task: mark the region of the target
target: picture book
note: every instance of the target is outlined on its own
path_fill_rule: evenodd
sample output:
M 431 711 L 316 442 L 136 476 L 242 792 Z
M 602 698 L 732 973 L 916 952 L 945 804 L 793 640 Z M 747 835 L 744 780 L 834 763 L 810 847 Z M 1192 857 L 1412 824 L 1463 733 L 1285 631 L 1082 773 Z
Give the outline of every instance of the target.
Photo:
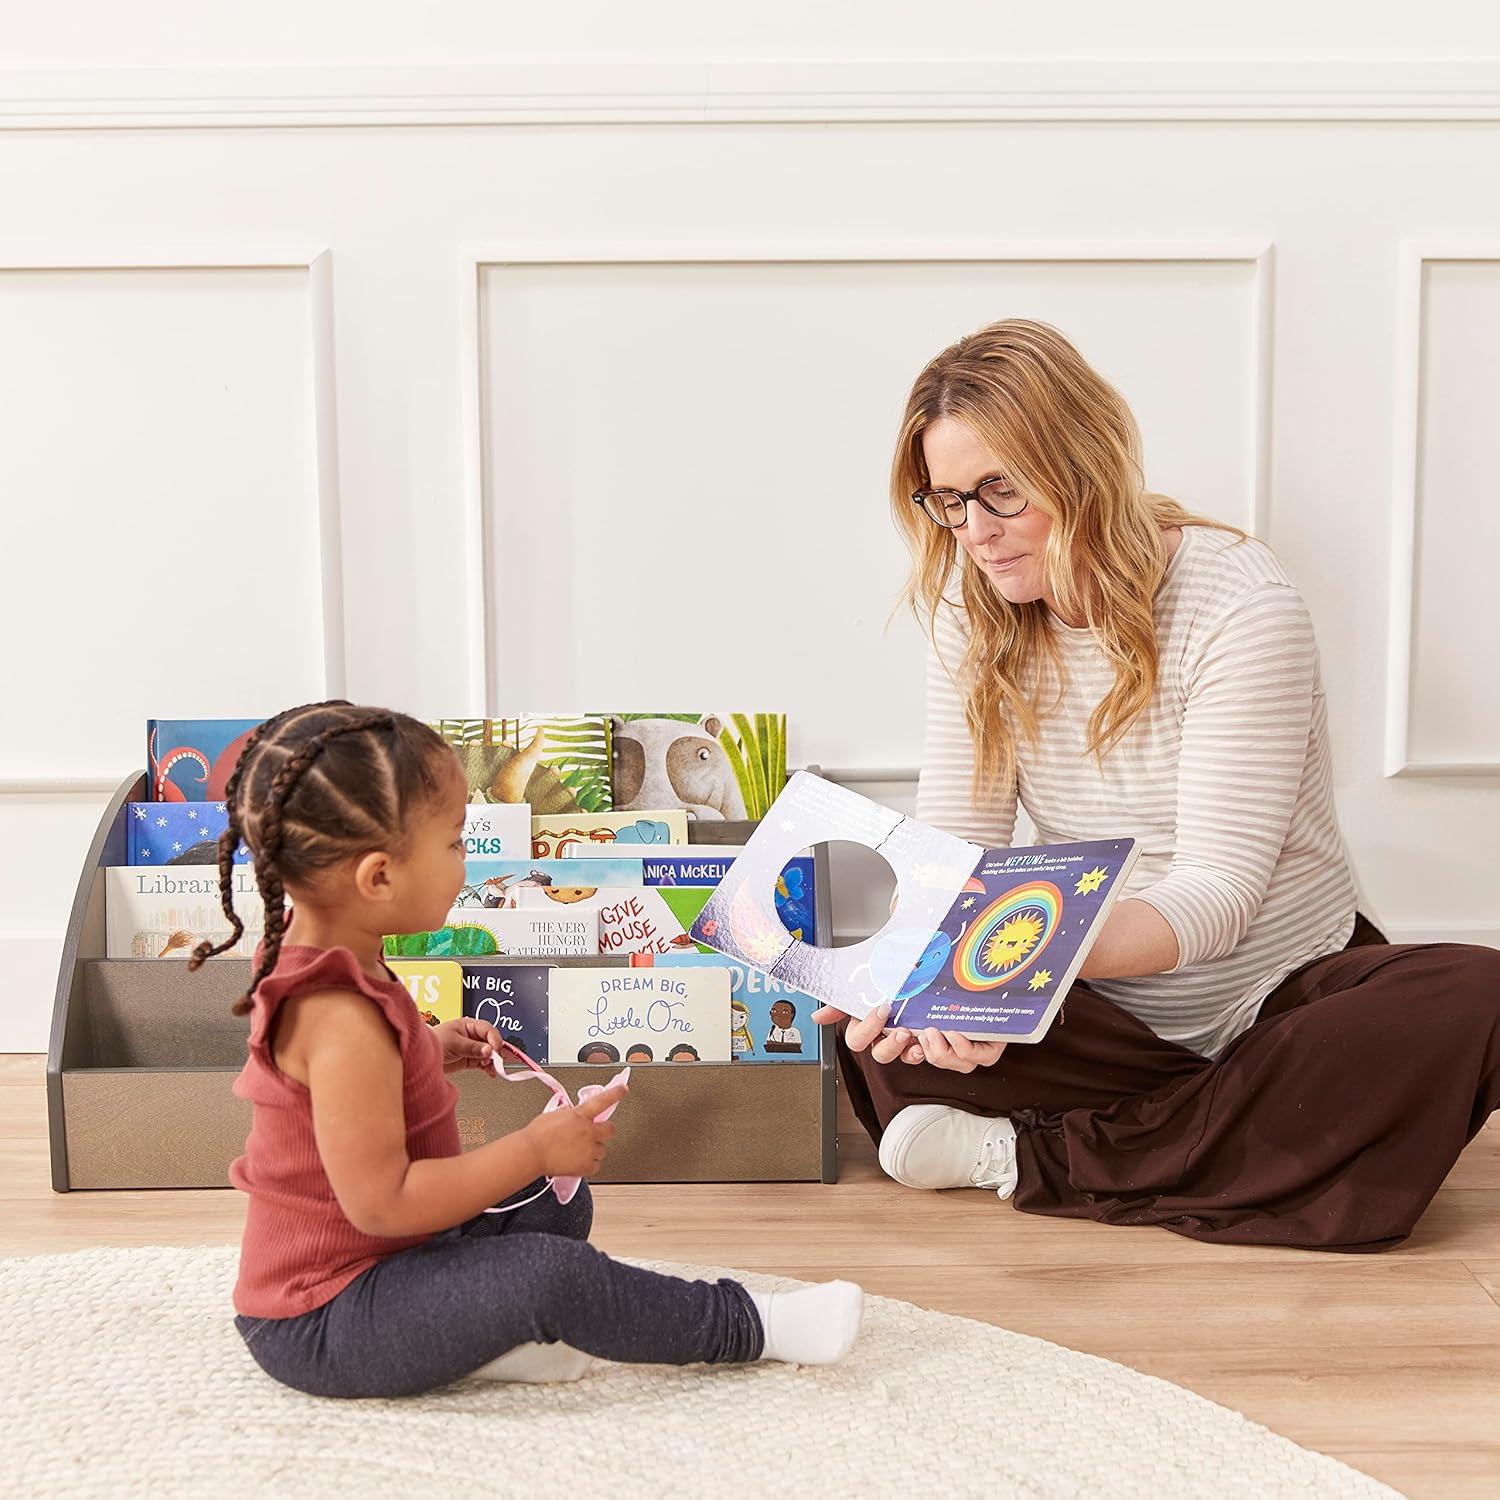
M 148 800 L 159 802 L 214 802 L 224 800 L 227 783 L 239 760 L 249 736 L 263 721 L 252 719 L 206 719 L 192 720 L 148 719 L 147 726 Z
M 481 803 L 467 806 L 463 835 L 466 859 L 524 858 L 530 850 L 531 811 L 527 804 Z
M 471 907 L 452 910 L 445 925 L 432 932 L 385 936 L 383 949 L 388 958 L 465 958 L 501 955 L 533 957 L 594 955 L 598 953 L 598 917 L 592 912 L 578 912 L 567 909 L 543 911 Z
M 463 968 L 452 960 L 414 960 L 388 959 L 387 966 L 407 988 L 423 1019 L 429 1026 L 436 1026 L 446 1021 L 460 1018 L 464 1013 Z
M 475 961 L 462 964 L 462 1013 L 494 1027 L 503 1037 L 536 1061 L 548 1056 L 548 993 L 550 968 L 543 964 L 529 965 L 489 963 Z
M 681 845 L 639 851 L 642 884 L 657 888 L 683 925 L 689 929 L 706 903 L 713 887 L 722 881 L 744 846 L 732 845 Z M 812 944 L 817 943 L 814 861 L 810 855 L 800 855 L 788 861 L 777 882 L 775 900 L 778 916 L 792 935 Z
M 127 863 L 131 865 L 217 865 L 218 839 L 228 825 L 227 811 L 224 802 L 148 802 L 128 804 L 126 813 Z M 250 851 L 242 842 L 234 853 L 234 864 L 251 863 Z
M 786 715 L 770 713 L 623 713 L 610 716 L 615 811 L 681 807 L 693 819 L 734 821 L 761 818 L 786 782 Z
M 608 812 L 612 806 L 609 722 L 605 715 L 574 716 L 533 714 L 501 719 L 443 719 L 431 724 L 456 750 L 469 782 L 469 802 L 527 803 L 533 814 Z
M 495 907 L 516 906 L 523 891 L 545 892 L 545 899 L 559 905 L 569 905 L 585 897 L 600 886 L 640 886 L 641 872 L 639 860 L 529 859 L 466 859 L 465 880 L 454 905 Z
M 595 913 L 598 923 L 598 951 L 604 954 L 623 955 L 664 953 L 692 949 L 695 945 L 688 933 L 689 923 L 677 915 L 664 892 L 637 886 L 580 888 L 566 910 Z M 534 909 L 550 904 L 552 892 L 527 886 L 518 893 L 518 905 L 523 909 Z
M 890 1026 L 934 1026 L 975 1038 L 1037 1041 L 1045 1034 L 1136 860 L 1136 844 L 1129 837 L 1026 848 L 986 849 L 911 819 L 807 772 L 799 772 L 749 841 L 693 926 L 693 937 L 856 1017 L 890 1002 Z M 896 901 L 888 924 L 864 942 L 840 948 L 819 948 L 790 937 L 774 904 L 774 880 L 791 855 L 812 844 L 841 838 L 879 850 L 896 875 Z
M 585 848 L 612 849 L 615 843 L 630 847 L 687 843 L 687 814 L 680 809 L 632 813 L 623 813 L 534 816 L 531 821 L 531 854 L 537 858 L 569 858 Z
M 732 1060 L 739 1062 L 817 1062 L 820 1057 L 821 1029 L 807 1019 L 820 1002 L 741 961 L 716 952 L 688 952 L 663 955 L 653 961 L 653 968 L 686 969 L 721 967 L 730 974 L 730 1032 Z
M 218 870 L 212 866 L 185 865 L 159 869 L 136 866 L 110 867 L 105 872 L 106 957 L 114 958 L 187 958 L 205 938 L 217 943 L 228 937 L 232 929 L 222 909 Z M 264 909 L 251 866 L 239 865 L 232 870 L 234 906 L 246 930 L 239 942 L 222 957 L 251 957 L 264 929 Z
M 552 1064 L 730 1061 L 730 976 L 726 970 L 705 968 L 683 971 L 649 968 L 567 968 L 555 968 L 550 975 L 548 1014 L 548 1060 Z

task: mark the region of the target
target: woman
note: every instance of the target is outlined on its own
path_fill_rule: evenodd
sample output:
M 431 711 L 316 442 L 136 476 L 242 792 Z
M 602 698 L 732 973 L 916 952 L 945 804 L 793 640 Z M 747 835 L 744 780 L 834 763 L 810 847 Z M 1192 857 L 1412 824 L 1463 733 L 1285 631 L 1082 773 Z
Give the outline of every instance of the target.
M 986 1187 L 1028 1212 L 1162 1226 L 1194 1238 L 1352 1251 L 1386 1248 L 1405 1238 L 1469 1139 L 1500 1101 L 1500 951 L 1460 945 L 1389 945 L 1362 915 L 1335 815 L 1325 708 L 1311 623 L 1303 601 L 1268 547 L 1143 489 L 1136 425 L 1124 401 L 1053 328 L 1009 320 L 962 339 L 923 370 L 910 396 L 893 466 L 892 507 L 914 555 L 908 597 L 930 635 L 927 741 L 916 806 L 919 818 L 989 847 L 1010 843 L 1019 799 L 1045 843 L 1131 835 L 1143 852 L 1048 1036 L 1033 1046 L 969 1041 L 953 1032 L 884 1030 L 885 1011 L 857 1023 L 826 1007 L 813 1019 L 840 1022 L 839 1058 L 856 1113 L 878 1143 L 883 1170 L 912 1188 Z

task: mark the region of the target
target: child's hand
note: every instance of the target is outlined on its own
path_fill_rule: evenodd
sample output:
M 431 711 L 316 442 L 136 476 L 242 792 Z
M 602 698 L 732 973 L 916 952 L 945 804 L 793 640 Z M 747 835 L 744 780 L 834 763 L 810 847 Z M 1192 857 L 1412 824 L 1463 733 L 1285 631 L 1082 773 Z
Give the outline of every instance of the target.
M 539 1158 L 541 1175 L 552 1177 L 584 1177 L 592 1175 L 601 1165 L 616 1128 L 611 1122 L 598 1120 L 596 1116 L 619 1102 L 628 1089 L 624 1084 L 610 1087 L 576 1106 L 557 1109 L 538 1116 L 524 1130 Z
M 464 1017 L 441 1023 L 435 1030 L 442 1047 L 444 1073 L 470 1068 L 490 1069 L 492 1059 L 501 1046 L 501 1038 L 495 1029 L 475 1018 Z

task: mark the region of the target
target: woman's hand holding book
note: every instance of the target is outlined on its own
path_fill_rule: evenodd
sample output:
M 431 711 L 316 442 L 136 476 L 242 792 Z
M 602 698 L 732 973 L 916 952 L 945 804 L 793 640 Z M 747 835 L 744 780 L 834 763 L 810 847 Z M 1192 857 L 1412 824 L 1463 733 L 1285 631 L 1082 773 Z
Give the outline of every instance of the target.
M 949 1071 L 968 1073 L 998 1061 L 1006 1046 L 1005 1041 L 985 1041 L 969 1039 L 958 1033 L 926 1028 L 919 1032 L 899 1027 L 889 1033 L 884 1029 L 892 1008 L 888 1004 L 877 1008 L 861 1019 L 851 1019 L 835 1007 L 823 1006 L 810 1017 L 816 1024 L 836 1024 L 847 1019 L 849 1023 L 843 1039 L 853 1052 L 869 1051 L 875 1061 L 885 1063 L 899 1061 L 910 1064 L 926 1062 Z

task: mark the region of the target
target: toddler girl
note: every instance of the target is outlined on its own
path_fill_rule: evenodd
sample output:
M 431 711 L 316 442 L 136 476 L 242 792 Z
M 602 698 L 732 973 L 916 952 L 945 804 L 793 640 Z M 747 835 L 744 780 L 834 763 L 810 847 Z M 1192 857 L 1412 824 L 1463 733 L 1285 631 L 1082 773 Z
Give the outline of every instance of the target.
M 230 823 L 218 846 L 221 887 L 232 938 L 196 949 L 192 967 L 234 943 L 244 930 L 232 907 L 231 858 L 242 836 L 252 852 L 266 920 L 249 992 L 234 1009 L 250 1016 L 249 1057 L 234 1089 L 254 1110 L 246 1148 L 229 1175 L 249 1199 L 235 1298 L 236 1325 L 260 1367 L 282 1383 L 312 1394 L 343 1397 L 413 1395 L 472 1374 L 502 1379 L 575 1379 L 594 1359 L 675 1364 L 770 1359 L 832 1364 L 848 1353 L 859 1330 L 861 1291 L 840 1281 L 785 1293 L 751 1293 L 737 1281 L 692 1282 L 623 1265 L 587 1245 L 592 1209 L 586 1185 L 564 1206 L 543 1186 L 547 1177 L 585 1176 L 599 1169 L 615 1127 L 597 1118 L 623 1095 L 620 1086 L 467 1153 L 460 1151 L 453 1086 L 443 1075 L 464 1067 L 488 1068 L 501 1042 L 495 1030 L 471 1018 L 429 1028 L 383 961 L 383 935 L 441 927 L 463 881 L 466 783 L 455 755 L 432 729 L 404 715 L 335 701 L 292 709 L 268 721 L 250 740 L 226 793 Z M 487 1207 L 540 1193 L 511 1212 L 485 1213 Z

